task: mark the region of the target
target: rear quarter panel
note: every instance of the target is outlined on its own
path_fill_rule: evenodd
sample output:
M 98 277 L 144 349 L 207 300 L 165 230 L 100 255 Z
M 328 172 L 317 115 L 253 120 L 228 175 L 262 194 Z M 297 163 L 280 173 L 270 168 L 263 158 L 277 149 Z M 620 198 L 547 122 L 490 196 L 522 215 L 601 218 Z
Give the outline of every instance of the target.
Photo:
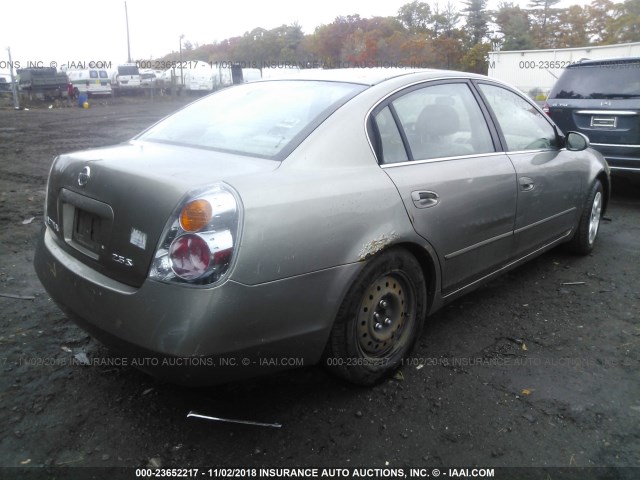
M 378 94 L 368 90 L 346 104 L 321 125 L 273 172 L 237 179 L 230 183 L 238 190 L 244 206 L 244 224 L 238 259 L 232 278 L 246 284 L 256 284 L 365 260 L 391 245 L 404 242 L 426 244 L 415 232 L 396 188 L 378 165 L 367 138 L 364 123 L 368 111 L 378 98 Z

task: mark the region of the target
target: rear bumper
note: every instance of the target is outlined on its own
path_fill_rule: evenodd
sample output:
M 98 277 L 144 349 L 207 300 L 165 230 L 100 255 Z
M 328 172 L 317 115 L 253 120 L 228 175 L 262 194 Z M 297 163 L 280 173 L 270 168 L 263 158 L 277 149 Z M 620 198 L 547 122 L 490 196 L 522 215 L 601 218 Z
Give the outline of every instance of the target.
M 214 288 L 192 288 L 146 280 L 139 289 L 112 280 L 91 269 L 66 253 L 46 228 L 38 243 L 34 264 L 39 278 L 52 298 L 68 316 L 101 342 L 114 348 L 127 359 L 127 363 L 171 382 L 193 385 L 213 384 L 316 363 L 321 356 L 343 294 L 361 269 L 362 264 L 352 264 L 250 287 L 230 280 Z
M 640 145 L 617 145 L 597 143 L 591 143 L 592 147 L 602 153 L 610 167 L 613 173 L 640 173 Z

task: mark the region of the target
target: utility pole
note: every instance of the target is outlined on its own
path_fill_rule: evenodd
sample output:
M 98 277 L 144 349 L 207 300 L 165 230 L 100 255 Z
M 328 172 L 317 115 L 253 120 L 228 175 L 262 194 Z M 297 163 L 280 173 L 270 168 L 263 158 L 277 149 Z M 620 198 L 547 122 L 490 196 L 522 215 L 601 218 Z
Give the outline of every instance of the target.
M 183 69 L 182 54 L 182 41 L 184 37 L 184 34 L 181 34 L 180 37 L 180 50 L 179 48 L 180 56 L 180 63 L 181 83 L 181 89 L 184 85 Z
M 7 47 L 8 56 L 9 60 L 10 75 L 12 92 L 13 95 L 14 107 L 18 111 L 20 107 L 19 104 L 19 100 L 17 90 L 18 87 L 14 75 L 13 70 L 13 66 L 11 54 L 10 47 Z
M 127 4 L 126 1 L 124 2 L 125 10 L 126 27 L 127 35 L 127 39 L 128 59 L 128 63 L 132 62 L 131 58 L 130 47 L 129 29 L 128 16 Z

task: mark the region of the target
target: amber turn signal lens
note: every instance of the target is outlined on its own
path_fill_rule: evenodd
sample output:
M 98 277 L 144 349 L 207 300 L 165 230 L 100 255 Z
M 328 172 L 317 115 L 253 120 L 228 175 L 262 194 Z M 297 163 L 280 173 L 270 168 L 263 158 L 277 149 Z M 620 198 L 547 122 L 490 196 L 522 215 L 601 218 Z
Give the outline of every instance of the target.
M 212 208 L 209 202 L 203 199 L 199 199 L 190 202 L 183 207 L 180 216 L 180 224 L 183 229 L 188 232 L 196 232 L 200 230 L 208 224 L 212 217 Z

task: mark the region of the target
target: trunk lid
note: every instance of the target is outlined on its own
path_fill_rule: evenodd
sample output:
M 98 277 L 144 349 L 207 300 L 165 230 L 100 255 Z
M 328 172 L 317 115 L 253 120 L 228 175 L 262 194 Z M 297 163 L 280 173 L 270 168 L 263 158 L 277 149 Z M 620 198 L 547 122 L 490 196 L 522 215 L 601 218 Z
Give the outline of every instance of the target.
M 109 277 L 132 286 L 140 286 L 147 276 L 152 258 L 168 220 L 185 194 L 193 189 L 237 177 L 276 169 L 280 165 L 277 161 L 253 158 L 192 148 L 137 141 L 133 141 L 123 145 L 62 155 L 54 162 L 49 179 L 47 202 L 46 221 L 65 250 L 92 268 Z

